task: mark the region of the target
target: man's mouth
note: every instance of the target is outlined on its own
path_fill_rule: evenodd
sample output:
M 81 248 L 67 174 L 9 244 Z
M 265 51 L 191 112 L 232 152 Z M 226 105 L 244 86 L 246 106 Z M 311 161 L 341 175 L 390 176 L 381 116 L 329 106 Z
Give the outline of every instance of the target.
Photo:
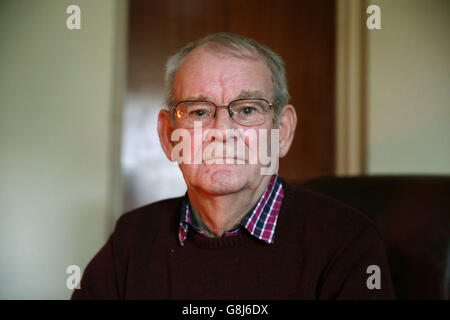
M 210 164 L 218 163 L 219 164 L 245 164 L 246 162 L 246 160 L 241 158 L 235 157 L 209 157 L 203 159 L 203 163 Z

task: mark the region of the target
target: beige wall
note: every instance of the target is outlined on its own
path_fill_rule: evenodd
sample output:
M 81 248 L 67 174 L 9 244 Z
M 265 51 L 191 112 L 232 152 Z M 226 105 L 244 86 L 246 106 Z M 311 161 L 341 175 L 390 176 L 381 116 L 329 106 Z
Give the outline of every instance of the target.
M 367 169 L 368 173 L 411 173 L 450 174 L 450 20 L 450 1 L 446 0 L 377 0 L 369 3 L 379 5 L 381 9 L 381 30 L 371 30 L 367 31 L 368 41 L 368 144 Z
M 71 293 L 66 287 L 66 266 L 76 264 L 83 268 L 105 241 L 111 229 L 111 218 L 120 203 L 114 195 L 117 190 L 118 145 L 113 144 L 119 133 L 121 85 L 124 78 L 122 63 L 125 43 L 123 29 L 125 18 L 124 3 L 117 0 L 38 0 L 2 0 L 0 6 L 0 299 L 67 299 Z M 74 3 L 81 7 L 81 30 L 71 31 L 66 28 L 66 7 Z

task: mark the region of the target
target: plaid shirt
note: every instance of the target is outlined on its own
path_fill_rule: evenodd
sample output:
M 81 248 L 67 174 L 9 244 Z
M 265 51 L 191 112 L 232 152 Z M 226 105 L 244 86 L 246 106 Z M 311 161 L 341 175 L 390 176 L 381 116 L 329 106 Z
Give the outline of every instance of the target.
M 253 236 L 269 244 L 274 243 L 274 236 L 278 215 L 284 194 L 281 177 L 276 173 L 271 179 L 270 182 L 263 195 L 253 209 L 246 214 L 237 227 L 225 233 L 225 237 L 233 236 L 240 232 L 242 226 Z M 181 216 L 179 230 L 179 240 L 182 247 L 186 239 L 190 226 L 200 234 L 207 236 L 205 232 L 200 228 L 198 223 L 192 213 L 192 210 L 188 196 L 186 194 L 181 207 Z

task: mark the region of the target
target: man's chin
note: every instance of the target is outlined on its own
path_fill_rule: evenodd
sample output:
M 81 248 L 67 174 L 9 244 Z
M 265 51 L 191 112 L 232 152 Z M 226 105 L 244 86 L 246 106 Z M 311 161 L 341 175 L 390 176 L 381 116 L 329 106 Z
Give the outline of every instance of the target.
M 200 173 L 197 177 L 202 189 L 207 192 L 213 194 L 223 195 L 237 192 L 245 188 L 248 179 L 249 169 L 244 165 L 237 165 L 215 164 L 206 166 L 198 173 Z

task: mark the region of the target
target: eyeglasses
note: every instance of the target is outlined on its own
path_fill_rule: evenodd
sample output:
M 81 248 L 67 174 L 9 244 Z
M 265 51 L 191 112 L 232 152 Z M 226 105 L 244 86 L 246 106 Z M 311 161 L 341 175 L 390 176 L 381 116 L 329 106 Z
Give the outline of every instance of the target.
M 230 116 L 236 123 L 245 126 L 254 126 L 263 124 L 265 121 L 265 114 L 274 106 L 269 102 L 262 98 L 249 98 L 245 99 L 239 99 L 232 101 L 226 106 L 216 106 L 213 102 L 201 100 L 181 101 L 172 107 L 175 121 L 180 122 L 185 127 L 194 127 L 194 121 L 201 121 L 202 126 L 208 126 L 214 121 L 217 112 L 217 108 L 227 108 Z

